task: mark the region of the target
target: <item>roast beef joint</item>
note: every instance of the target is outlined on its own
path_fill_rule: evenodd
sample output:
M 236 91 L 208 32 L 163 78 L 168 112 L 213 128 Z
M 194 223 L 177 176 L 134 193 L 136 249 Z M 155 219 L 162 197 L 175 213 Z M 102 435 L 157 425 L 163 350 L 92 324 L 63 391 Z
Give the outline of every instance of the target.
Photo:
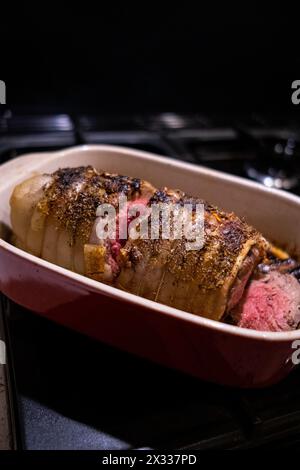
M 180 190 L 158 189 L 146 181 L 96 170 L 92 166 L 60 169 L 52 174 L 36 175 L 16 186 L 11 197 L 11 218 L 15 246 L 52 263 L 133 294 L 197 315 L 247 328 L 263 331 L 288 331 L 296 329 L 300 321 L 300 285 L 297 279 L 300 264 L 281 250 L 273 247 L 259 232 L 233 213 L 223 211 L 199 198 L 189 196 Z M 122 239 L 119 235 L 120 226 L 131 222 L 127 214 L 118 212 L 118 202 L 121 194 L 127 197 L 128 204 L 138 204 L 150 211 L 154 203 L 204 205 L 204 246 L 197 250 L 188 250 L 185 238 L 132 238 Z M 116 209 L 118 230 L 113 238 L 99 239 L 95 230 L 97 218 L 97 208 L 102 204 L 108 204 Z

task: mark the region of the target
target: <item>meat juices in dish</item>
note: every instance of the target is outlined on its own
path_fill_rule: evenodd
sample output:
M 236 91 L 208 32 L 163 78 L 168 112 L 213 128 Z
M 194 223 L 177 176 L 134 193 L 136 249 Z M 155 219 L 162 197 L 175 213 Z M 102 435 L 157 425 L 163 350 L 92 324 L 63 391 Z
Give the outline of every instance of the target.
M 11 198 L 11 218 L 17 246 L 41 258 L 99 281 L 105 282 L 125 291 L 198 315 L 220 321 L 229 319 L 240 326 L 268 331 L 284 331 L 297 328 L 299 315 L 300 285 L 290 274 L 277 272 L 260 281 L 256 279 L 257 266 L 267 259 L 268 243 L 260 233 L 234 214 L 222 211 L 198 198 L 190 197 L 178 190 L 158 189 L 143 180 L 98 171 L 90 166 L 85 167 L 61 169 L 50 175 L 37 175 L 16 186 Z M 96 211 L 100 204 L 108 203 L 117 208 L 120 194 L 126 195 L 129 204 L 138 203 L 150 209 L 152 203 L 204 204 L 204 219 L 205 245 L 199 250 L 187 250 L 184 239 L 123 239 L 99 240 L 95 232 Z M 284 303 L 278 296 L 270 294 L 270 289 L 263 289 L 259 282 L 268 285 L 275 281 L 277 291 L 291 284 L 290 278 L 294 279 L 292 288 L 286 291 L 287 297 L 291 296 L 291 307 L 288 313 L 281 310 Z M 126 214 L 119 214 L 117 224 L 130 223 Z M 271 306 L 265 309 L 258 308 L 260 304 Z M 260 294 L 255 296 L 256 289 Z M 280 315 L 285 318 L 281 322 Z

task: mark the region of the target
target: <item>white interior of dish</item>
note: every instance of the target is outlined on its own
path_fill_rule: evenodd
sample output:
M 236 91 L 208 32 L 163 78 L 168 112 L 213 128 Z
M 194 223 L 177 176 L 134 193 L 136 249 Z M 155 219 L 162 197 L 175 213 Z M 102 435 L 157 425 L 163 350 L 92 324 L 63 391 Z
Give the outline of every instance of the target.
M 146 179 L 158 187 L 178 188 L 192 195 L 198 196 L 229 211 L 233 211 L 244 218 L 268 238 L 277 242 L 299 256 L 300 252 L 300 243 L 299 239 L 300 227 L 300 198 L 281 191 L 269 189 L 250 181 L 190 164 L 140 151 L 118 147 L 108 146 L 82 146 L 58 152 L 34 154 L 18 158 L 0 166 L 0 221 L 10 227 L 10 216 L 9 199 L 13 189 L 16 184 L 36 173 L 51 173 L 59 168 L 89 165 L 107 171 Z M 242 330 L 228 325 L 221 325 L 224 327 Z M 289 333 L 274 333 L 278 336 L 291 334 Z M 199 320 L 212 321 L 193 316 Z M 273 335 L 273 333 L 264 333 L 264 335 Z M 263 333 L 249 332 L 258 335 Z M 86 282 L 96 282 L 87 279 Z M 45 263 L 42 259 L 38 262 Z M 73 276 L 79 276 L 71 272 Z M 154 303 L 141 299 L 145 302 Z

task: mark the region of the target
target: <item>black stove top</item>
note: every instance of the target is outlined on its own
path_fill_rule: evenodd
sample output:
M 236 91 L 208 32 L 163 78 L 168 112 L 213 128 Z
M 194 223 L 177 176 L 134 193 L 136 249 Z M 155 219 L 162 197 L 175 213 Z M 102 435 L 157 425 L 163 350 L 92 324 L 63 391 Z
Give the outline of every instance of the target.
M 13 380 L 13 395 L 16 411 L 16 436 L 19 447 L 26 449 L 100 449 L 166 448 L 179 449 L 287 448 L 296 447 L 300 439 L 300 376 L 297 370 L 281 383 L 269 389 L 254 391 L 240 391 L 206 383 L 121 352 L 52 323 L 18 306 L 2 296 L 1 312 L 6 326 Z M 128 146 L 204 165 L 234 174 L 256 178 L 271 186 L 286 184 L 286 188 L 300 195 L 299 175 L 299 153 L 300 124 L 295 118 L 256 115 L 224 117 L 211 115 L 168 113 L 144 116 L 24 115 L 7 110 L 0 118 L 0 163 L 26 152 L 57 149 L 85 143 L 103 143 Z
M 99 116 L 70 114 L 40 115 L 15 114 L 7 109 L 0 117 L 0 163 L 27 152 L 56 150 L 79 144 L 97 143 L 119 145 L 140 149 L 191 162 L 233 174 L 258 180 L 268 186 L 290 190 L 298 194 L 300 193 L 300 121 L 297 116 L 281 116 L 253 114 L 224 117 L 219 115 L 212 115 L 165 113 L 142 116 L 138 115 Z

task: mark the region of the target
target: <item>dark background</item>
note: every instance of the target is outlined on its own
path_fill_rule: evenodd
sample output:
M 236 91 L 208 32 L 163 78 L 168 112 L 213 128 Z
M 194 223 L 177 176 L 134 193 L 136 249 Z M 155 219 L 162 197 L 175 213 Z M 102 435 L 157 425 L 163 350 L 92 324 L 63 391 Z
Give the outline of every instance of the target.
M 154 8 L 153 3 L 140 2 L 138 7 L 128 2 L 115 6 L 97 2 L 97 10 L 80 3 L 76 12 L 74 3 L 68 8 L 43 2 L 38 11 L 26 4 L 16 4 L 12 16 L 0 11 L 0 79 L 5 80 L 7 88 L 7 107 L 0 105 L 0 163 L 33 151 L 51 151 L 80 144 L 100 143 L 123 145 L 164 155 L 264 182 L 265 177 L 300 195 L 300 158 L 299 107 L 291 103 L 291 82 L 300 78 L 299 35 L 300 16 L 294 5 L 285 3 L 285 9 L 271 1 L 264 7 L 259 2 L 212 4 L 185 2 L 178 6 L 164 2 Z M 264 391 L 247 392 L 221 388 L 154 365 L 114 350 L 38 317 L 3 298 L 0 313 L 6 322 L 15 382 L 16 436 L 25 449 L 66 448 L 149 447 L 168 443 L 171 447 L 208 448 L 298 448 L 300 439 L 299 378 L 298 371 L 281 384 Z M 52 344 L 56 345 L 54 358 Z
M 38 10 L 30 10 L 27 1 L 25 6 L 16 6 L 14 14 L 1 17 L 1 79 L 7 82 L 7 101 L 10 106 L 46 107 L 58 110 L 94 110 L 98 113 L 110 111 L 153 111 L 159 110 L 198 111 L 214 109 L 224 112 L 235 110 L 245 111 L 254 110 L 295 111 L 291 101 L 291 82 L 299 77 L 300 64 L 299 47 L 299 15 L 294 5 L 285 3 L 285 8 L 271 2 L 263 8 L 261 4 L 254 2 L 235 4 L 212 4 L 196 7 L 190 2 L 176 6 L 175 2 L 154 7 L 152 3 L 141 2 L 138 7 L 124 2 L 119 6 L 104 6 L 99 1 L 97 10 L 80 5 L 77 12 L 72 8 L 54 7 L 49 11 L 46 5 Z

